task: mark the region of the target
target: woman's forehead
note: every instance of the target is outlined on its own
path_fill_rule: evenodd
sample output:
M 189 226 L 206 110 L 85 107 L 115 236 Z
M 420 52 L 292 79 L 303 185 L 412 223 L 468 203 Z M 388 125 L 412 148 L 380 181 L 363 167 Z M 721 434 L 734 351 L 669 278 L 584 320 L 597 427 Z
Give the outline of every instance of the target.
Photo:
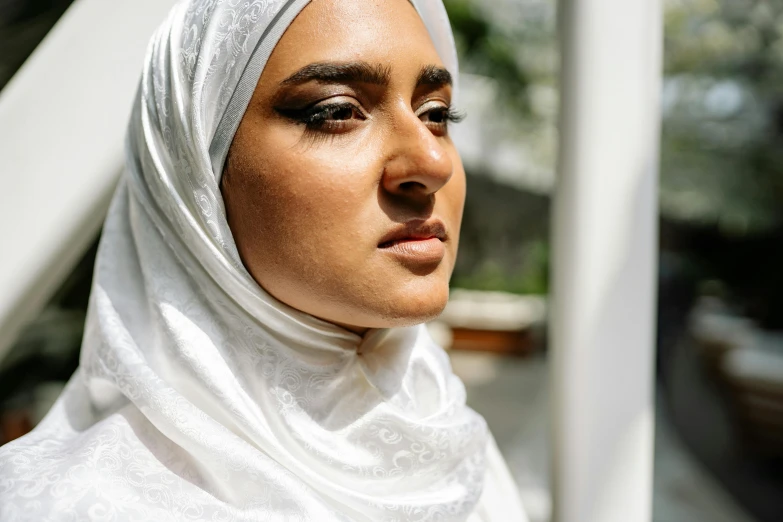
M 418 69 L 424 63 L 439 66 L 442 62 L 418 13 L 409 0 L 388 0 L 373 2 L 362 0 L 314 0 L 302 10 L 283 35 L 275 49 L 267 66 L 274 75 L 290 73 L 311 63 L 326 62 L 364 62 L 382 64 L 392 69 L 407 62 Z

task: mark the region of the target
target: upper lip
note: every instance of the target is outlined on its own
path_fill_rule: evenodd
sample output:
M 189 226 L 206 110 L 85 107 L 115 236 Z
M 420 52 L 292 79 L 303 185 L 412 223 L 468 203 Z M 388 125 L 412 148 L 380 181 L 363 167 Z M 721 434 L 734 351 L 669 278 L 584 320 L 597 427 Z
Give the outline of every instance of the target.
M 432 219 L 430 220 L 412 220 L 397 226 L 388 232 L 379 242 L 379 247 L 385 247 L 390 246 L 396 242 L 408 240 L 424 240 L 434 238 L 444 241 L 448 238 L 445 225 L 438 219 Z

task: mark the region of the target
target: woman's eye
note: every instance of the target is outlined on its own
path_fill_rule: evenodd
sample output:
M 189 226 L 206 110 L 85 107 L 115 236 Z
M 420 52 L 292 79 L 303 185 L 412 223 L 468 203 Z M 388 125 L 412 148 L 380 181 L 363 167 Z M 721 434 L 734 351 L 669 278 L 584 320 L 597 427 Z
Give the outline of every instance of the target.
M 448 122 L 448 108 L 442 107 L 443 108 L 434 109 L 428 113 L 428 117 L 429 121 L 436 123 L 444 123 Z
M 358 108 L 352 104 L 346 103 L 331 104 L 316 106 L 307 111 L 302 121 L 309 128 L 314 129 L 341 130 L 345 123 L 353 119 L 364 119 Z
M 326 111 L 325 117 L 327 118 L 331 117 L 331 119 L 336 120 L 346 120 L 351 119 L 354 115 L 355 111 L 353 107 L 349 106 L 340 106 L 335 108 L 331 111 Z
M 436 105 L 436 106 L 429 108 L 425 106 L 419 117 L 426 124 L 432 128 L 435 132 L 445 132 L 449 122 L 454 122 L 455 123 L 461 121 L 464 117 L 463 115 L 456 111 L 450 106 L 446 105 Z
M 340 103 L 324 103 L 303 109 L 278 109 L 282 114 L 298 123 L 303 124 L 310 130 L 323 130 L 329 132 L 338 132 L 343 130 L 347 130 L 347 126 L 351 120 L 361 120 L 365 119 L 364 114 L 354 103 L 342 102 Z

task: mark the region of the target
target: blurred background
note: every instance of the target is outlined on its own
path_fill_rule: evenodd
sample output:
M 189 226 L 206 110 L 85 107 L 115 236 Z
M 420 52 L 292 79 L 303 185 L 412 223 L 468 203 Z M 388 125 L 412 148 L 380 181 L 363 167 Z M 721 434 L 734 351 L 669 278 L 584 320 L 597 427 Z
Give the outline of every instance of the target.
M 656 372 L 656 417 L 654 518 L 656 522 L 780 522 L 783 518 L 783 0 L 665 0 L 665 73 L 661 105 L 660 242 Z M 434 335 L 449 348 L 455 370 L 466 383 L 469 404 L 485 416 L 515 476 L 532 522 L 550 520 L 546 330 L 549 252 L 549 214 L 557 151 L 558 61 L 555 0 L 446 0 L 460 55 L 462 73 L 459 105 L 468 118 L 452 130 L 468 172 L 468 191 L 459 258 L 452 283 L 452 299 L 441 319 L 430 325 Z M 10 352 L 0 358 L 0 445 L 25 433 L 39 421 L 76 367 L 96 246 L 91 247 L 37 320 L 28 326 Z M 69 0 L 0 0 L 0 90 L 70 4 Z

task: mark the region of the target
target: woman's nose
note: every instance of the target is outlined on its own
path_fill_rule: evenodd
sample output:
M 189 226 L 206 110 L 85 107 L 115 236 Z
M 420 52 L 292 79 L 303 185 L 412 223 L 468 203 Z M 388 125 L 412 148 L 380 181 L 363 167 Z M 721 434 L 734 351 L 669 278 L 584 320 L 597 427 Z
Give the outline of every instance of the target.
M 393 194 L 402 195 L 429 195 L 435 193 L 449 181 L 453 172 L 453 164 L 441 137 L 436 136 L 413 112 L 409 112 L 405 116 L 399 119 L 392 132 L 389 142 L 391 149 L 384 169 L 382 183 L 385 190 Z

